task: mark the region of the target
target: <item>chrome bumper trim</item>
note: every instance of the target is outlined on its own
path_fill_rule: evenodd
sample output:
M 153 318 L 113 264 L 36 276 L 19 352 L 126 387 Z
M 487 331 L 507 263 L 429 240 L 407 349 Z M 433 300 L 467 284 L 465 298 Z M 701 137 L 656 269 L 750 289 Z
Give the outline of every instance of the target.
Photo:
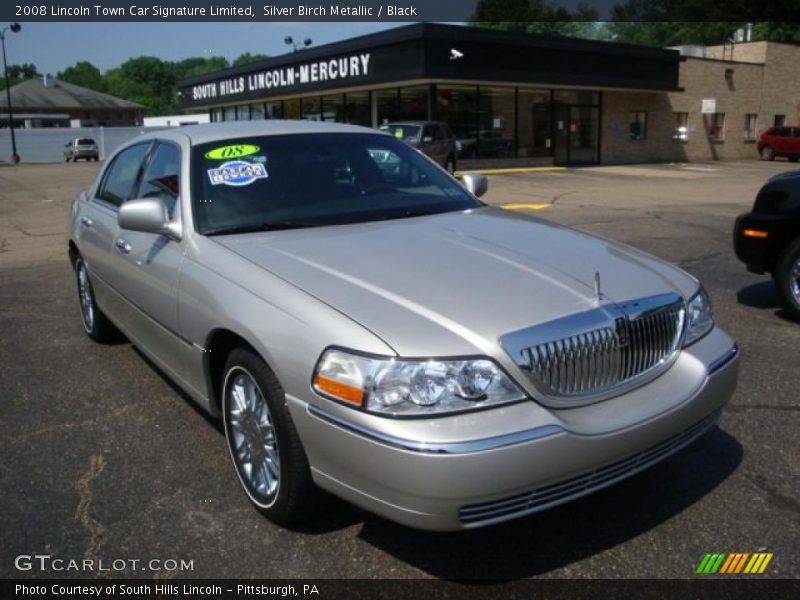
M 730 362 L 737 357 L 739 353 L 739 349 L 737 344 L 734 344 L 727 352 L 712 362 L 708 368 L 708 374 L 711 375 L 725 366 Z
M 403 450 L 423 453 L 456 455 L 473 453 L 491 450 L 532 441 L 564 432 L 560 426 L 551 424 L 519 432 L 475 440 L 456 442 L 436 442 L 432 443 L 410 440 L 396 437 L 364 427 L 331 414 L 315 406 L 309 404 L 307 410 L 310 415 L 346 430 L 382 444 Z

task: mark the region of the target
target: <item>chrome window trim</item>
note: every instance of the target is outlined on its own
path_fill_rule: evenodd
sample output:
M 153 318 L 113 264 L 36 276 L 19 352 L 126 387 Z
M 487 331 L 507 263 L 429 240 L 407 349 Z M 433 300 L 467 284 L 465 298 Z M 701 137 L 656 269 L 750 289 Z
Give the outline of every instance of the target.
M 561 433 L 565 431 L 561 426 L 551 424 L 509 434 L 474 440 L 455 442 L 439 442 L 429 443 L 400 438 L 371 429 L 334 415 L 314 405 L 308 404 L 307 411 L 310 415 L 365 438 L 397 449 L 427 454 L 441 454 L 454 455 L 469 454 L 491 450 L 533 441 Z

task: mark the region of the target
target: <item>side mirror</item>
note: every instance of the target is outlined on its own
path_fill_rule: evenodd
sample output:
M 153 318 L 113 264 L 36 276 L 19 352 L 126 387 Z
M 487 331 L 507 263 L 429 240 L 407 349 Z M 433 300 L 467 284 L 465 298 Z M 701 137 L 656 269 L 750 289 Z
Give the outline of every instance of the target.
M 462 183 L 465 188 L 476 197 L 482 197 L 488 190 L 488 180 L 485 174 L 470 172 L 463 174 Z
M 118 212 L 118 224 L 123 229 L 165 235 L 174 240 L 180 239 L 180 233 L 169 220 L 167 209 L 164 203 L 158 198 L 141 198 L 131 200 L 121 205 Z

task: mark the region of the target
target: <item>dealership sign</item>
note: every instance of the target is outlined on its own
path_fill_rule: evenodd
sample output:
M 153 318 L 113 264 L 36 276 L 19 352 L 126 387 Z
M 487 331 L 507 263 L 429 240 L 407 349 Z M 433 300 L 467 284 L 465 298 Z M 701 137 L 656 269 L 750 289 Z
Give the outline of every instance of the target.
M 370 67 L 370 53 L 360 53 L 337 58 L 314 61 L 294 66 L 280 67 L 191 86 L 191 98 L 195 101 L 202 101 L 261 91 L 274 90 L 309 84 L 368 77 Z

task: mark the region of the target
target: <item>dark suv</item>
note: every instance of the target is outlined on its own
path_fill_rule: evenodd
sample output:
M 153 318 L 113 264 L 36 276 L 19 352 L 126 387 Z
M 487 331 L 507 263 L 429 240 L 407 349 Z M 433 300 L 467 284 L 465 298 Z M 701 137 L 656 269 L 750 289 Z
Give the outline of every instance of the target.
M 775 176 L 768 180 L 758 193 L 751 212 L 738 216 L 734 229 L 734 247 L 737 257 L 746 264 L 748 270 L 757 273 L 771 273 L 779 291 L 789 309 L 796 317 L 800 319 L 800 171 L 792 171 Z
M 406 122 L 395 122 L 386 124 L 380 127 L 381 131 L 387 132 L 417 148 L 452 174 L 456 169 L 456 161 L 457 147 L 456 140 L 448 124 L 443 122 L 423 121 L 408 121 Z
M 768 129 L 760 135 L 757 146 L 758 151 L 762 159 L 770 161 L 779 156 L 787 157 L 790 161 L 795 162 L 800 158 L 800 127 L 776 126 Z
M 92 160 L 97 161 L 99 158 L 99 152 L 98 147 L 94 139 L 88 138 L 76 138 L 65 145 L 64 156 L 66 162 L 72 161 L 76 162 L 79 157 L 87 161 Z

